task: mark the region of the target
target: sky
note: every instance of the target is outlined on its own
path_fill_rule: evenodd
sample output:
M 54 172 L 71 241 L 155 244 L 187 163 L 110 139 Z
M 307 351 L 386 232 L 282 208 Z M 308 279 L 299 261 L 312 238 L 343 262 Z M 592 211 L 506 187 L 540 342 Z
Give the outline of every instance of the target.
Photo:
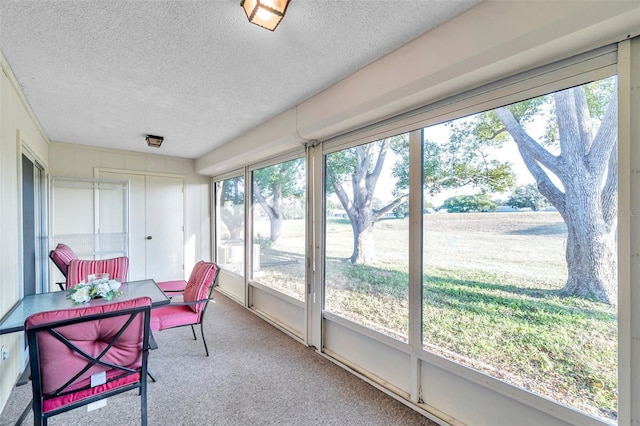
M 515 172 L 518 186 L 535 182 L 525 165 L 519 152 L 516 144 L 512 141 L 508 141 L 499 149 L 490 150 L 491 157 L 500 161 L 506 161 L 511 163 L 513 172 Z M 393 165 L 397 160 L 397 156 L 392 152 L 388 152 L 385 164 L 385 168 L 380 177 L 376 189 L 376 197 L 385 202 L 393 200 L 392 191 L 395 185 L 395 179 L 391 173 Z M 443 191 L 433 196 L 425 192 L 425 202 L 429 202 L 436 207 L 440 206 L 447 198 L 458 195 L 468 195 L 475 194 L 479 192 L 478 188 L 468 187 L 461 187 L 461 188 Z M 425 136 L 430 140 L 436 142 L 445 142 L 449 137 L 449 128 L 443 124 L 430 126 L 425 132 Z M 496 193 L 494 198 L 507 199 L 511 192 L 506 193 Z M 531 132 L 532 136 L 538 136 Z
M 523 161 L 516 144 L 513 139 L 509 138 L 500 148 L 492 149 L 487 152 L 491 159 L 510 163 L 516 178 L 516 186 L 522 186 L 535 182 Z M 392 174 L 393 166 L 399 158 L 389 149 L 385 162 L 385 167 L 378 180 L 375 191 L 374 198 L 378 199 L 383 205 L 395 199 L 393 192 L 396 180 Z M 432 196 L 425 192 L 425 203 L 430 203 L 436 208 L 442 205 L 447 198 L 458 195 L 471 195 L 479 193 L 480 189 L 470 186 L 466 186 L 456 189 L 446 190 Z M 444 143 L 448 141 L 451 128 L 443 123 L 425 128 L 425 138 L 431 141 Z M 540 115 L 526 126 L 526 132 L 536 140 L 540 140 L 544 134 L 548 118 L 547 111 L 543 111 Z M 492 193 L 492 199 L 507 200 L 513 190 L 502 193 Z M 552 181 L 562 190 L 563 188 L 556 176 L 547 171 Z M 469 116 L 454 121 L 461 122 L 467 120 L 471 120 L 474 116 Z M 337 206 L 341 205 L 334 194 L 331 199 Z M 350 194 L 350 183 L 346 182 L 342 184 Z M 556 155 L 559 153 L 549 150 Z

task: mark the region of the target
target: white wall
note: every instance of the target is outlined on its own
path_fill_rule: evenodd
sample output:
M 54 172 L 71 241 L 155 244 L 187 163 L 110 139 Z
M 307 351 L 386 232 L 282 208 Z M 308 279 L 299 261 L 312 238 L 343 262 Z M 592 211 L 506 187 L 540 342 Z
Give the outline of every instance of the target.
M 185 271 L 189 274 L 195 262 L 202 259 L 211 261 L 210 222 L 210 178 L 197 174 L 194 168 L 195 160 L 134 152 L 104 149 L 91 146 L 52 142 L 49 149 L 50 175 L 78 178 L 94 178 L 94 169 L 110 170 L 122 173 L 129 172 L 163 174 L 184 176 L 185 184 Z M 142 137 L 139 143 L 145 143 Z
M 19 166 L 22 150 L 21 146 L 23 142 L 46 168 L 48 159 L 48 141 L 31 112 L 4 57 L 0 54 L 0 119 L 0 237 L 2 241 L 0 245 L 0 318 L 21 298 L 22 281 L 20 229 L 21 227 L 19 181 L 20 171 Z M 9 349 L 9 360 L 0 363 L 0 410 L 4 406 L 22 366 L 21 361 L 22 350 L 18 333 L 0 336 L 0 345 Z

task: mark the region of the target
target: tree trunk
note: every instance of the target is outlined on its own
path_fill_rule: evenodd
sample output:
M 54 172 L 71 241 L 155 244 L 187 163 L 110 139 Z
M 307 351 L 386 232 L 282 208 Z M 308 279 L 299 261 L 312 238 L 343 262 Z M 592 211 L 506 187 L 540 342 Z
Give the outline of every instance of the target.
M 617 305 L 617 265 L 615 239 L 608 235 L 595 235 L 591 238 L 584 238 L 585 234 L 572 225 L 569 230 L 566 255 L 569 272 L 569 276 L 566 284 L 562 291 L 562 295 L 568 295 L 592 298 L 613 305 Z
M 373 225 L 370 212 L 362 211 L 356 220 L 352 222 L 353 232 L 353 252 L 349 262 L 356 264 L 368 264 L 374 259 L 373 236 Z
M 282 198 L 282 190 L 280 185 L 278 184 L 273 187 L 273 206 L 269 205 L 267 201 L 261 193 L 259 187 L 254 180 L 253 187 L 254 197 L 259 203 L 269 218 L 270 222 L 270 241 L 275 242 L 280 238 L 282 230 L 283 203 Z
M 561 291 L 562 295 L 594 298 L 599 301 L 613 305 L 617 305 L 617 256 L 615 236 L 616 227 L 609 226 L 603 219 L 598 194 L 589 194 L 575 190 L 567 191 L 567 201 L 564 213 L 568 231 L 566 254 L 568 277 L 566 284 Z M 579 194 L 582 202 L 573 199 Z
M 280 217 L 279 216 L 276 218 L 274 218 L 270 220 L 270 240 L 274 242 L 278 240 L 281 236 L 282 230 L 282 221 Z
M 229 231 L 229 239 L 232 241 L 241 241 L 240 236 L 244 228 L 244 205 L 233 205 L 231 206 L 222 206 L 220 213 L 221 219 Z
M 588 297 L 613 305 L 617 305 L 617 256 L 616 245 L 617 217 L 617 98 L 614 94 L 595 136 L 592 132 L 584 88 L 578 87 L 554 93 L 561 155 L 554 156 L 528 135 L 506 107 L 497 108 L 495 112 L 515 141 L 526 166 L 536 180 L 539 190 L 559 212 L 567 225 L 568 233 L 566 252 L 568 279 L 561 291 L 562 295 Z M 552 181 L 542 166 L 546 167 L 560 179 L 564 188 L 560 190 Z
M 275 185 L 273 192 L 273 202 L 272 213 L 270 216 L 270 237 L 271 241 L 275 242 L 281 237 L 282 229 L 283 210 L 282 201 L 282 193 L 280 185 Z

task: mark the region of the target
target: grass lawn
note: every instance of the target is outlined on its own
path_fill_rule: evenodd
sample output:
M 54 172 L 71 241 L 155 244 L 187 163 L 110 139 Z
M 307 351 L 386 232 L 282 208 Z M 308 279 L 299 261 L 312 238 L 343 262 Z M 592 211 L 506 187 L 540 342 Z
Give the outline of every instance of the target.
M 559 292 L 567 277 L 565 254 L 566 228 L 558 213 L 554 212 L 528 213 L 435 214 L 424 216 L 423 245 L 423 348 L 510 383 L 605 419 L 615 419 L 617 408 L 617 310 L 613 307 L 581 298 L 560 297 Z M 326 309 L 405 342 L 408 334 L 408 219 L 380 220 L 374 227 L 375 261 L 370 265 L 353 265 L 345 260 L 351 255 L 353 239 L 349 222 L 345 219 L 329 219 L 326 230 L 327 253 L 325 305 Z M 275 288 L 302 300 L 304 296 L 304 222 L 291 221 L 279 242 L 262 250 L 261 258 L 268 266 L 261 268 L 262 278 Z

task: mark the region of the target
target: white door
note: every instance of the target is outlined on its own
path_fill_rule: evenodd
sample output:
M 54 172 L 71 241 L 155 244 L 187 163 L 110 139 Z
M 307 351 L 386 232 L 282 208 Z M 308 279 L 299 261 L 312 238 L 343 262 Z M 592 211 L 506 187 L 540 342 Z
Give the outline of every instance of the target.
M 130 180 L 129 221 L 129 256 L 130 260 L 129 273 L 129 280 L 138 280 L 148 278 L 152 278 L 158 281 L 184 279 L 184 233 L 183 229 L 184 205 L 184 198 L 183 194 L 184 182 L 183 178 L 108 172 L 100 171 L 100 178 Z
M 156 281 L 164 281 L 184 278 L 184 228 L 183 224 L 184 204 L 183 192 L 184 184 L 183 179 L 170 177 L 152 176 L 146 176 L 146 255 L 147 277 L 156 279 Z M 153 269 L 148 269 L 152 265 Z

